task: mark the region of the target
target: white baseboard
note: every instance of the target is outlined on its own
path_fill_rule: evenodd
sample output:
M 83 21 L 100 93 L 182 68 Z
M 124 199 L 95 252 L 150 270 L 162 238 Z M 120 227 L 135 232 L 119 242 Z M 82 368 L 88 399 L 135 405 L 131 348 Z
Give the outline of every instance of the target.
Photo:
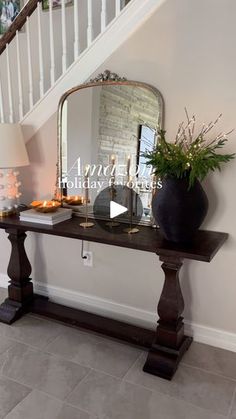
M 6 288 L 8 287 L 8 283 L 9 279 L 7 275 L 3 274 L 0 274 L 0 287 L 2 288 Z
M 39 283 L 34 283 L 35 292 L 41 295 L 49 297 L 50 300 L 70 307 L 79 308 L 89 312 L 94 313 L 141 326 L 152 329 L 156 328 L 157 314 L 154 312 L 148 311 L 133 307 L 117 303 L 113 301 L 89 295 L 75 291 L 38 282 Z M 213 328 L 206 326 L 193 323 L 185 320 L 185 326 L 186 334 L 193 336 L 195 341 L 203 343 L 231 351 L 236 352 L 236 333 L 232 333 L 222 330 Z M 0 287 L 7 288 L 8 284 L 8 276 L 0 273 Z

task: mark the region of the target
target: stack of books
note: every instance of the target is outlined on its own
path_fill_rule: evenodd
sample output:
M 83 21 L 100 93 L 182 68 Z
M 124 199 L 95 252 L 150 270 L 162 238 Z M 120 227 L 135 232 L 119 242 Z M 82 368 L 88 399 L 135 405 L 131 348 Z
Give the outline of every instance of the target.
M 60 208 L 55 212 L 47 213 L 43 213 L 37 212 L 33 209 L 25 210 L 27 211 L 20 212 L 20 221 L 35 223 L 50 225 L 54 225 L 67 220 L 71 218 L 72 216 L 72 209 Z

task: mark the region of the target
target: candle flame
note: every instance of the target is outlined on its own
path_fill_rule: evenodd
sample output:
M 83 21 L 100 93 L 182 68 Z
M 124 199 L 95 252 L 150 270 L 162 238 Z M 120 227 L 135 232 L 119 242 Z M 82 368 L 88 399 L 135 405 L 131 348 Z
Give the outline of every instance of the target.
M 90 168 L 90 165 L 88 164 L 86 164 L 84 172 L 84 176 L 87 177 L 88 177 Z
M 47 205 L 47 201 L 44 201 L 43 206 L 44 207 L 48 206 Z

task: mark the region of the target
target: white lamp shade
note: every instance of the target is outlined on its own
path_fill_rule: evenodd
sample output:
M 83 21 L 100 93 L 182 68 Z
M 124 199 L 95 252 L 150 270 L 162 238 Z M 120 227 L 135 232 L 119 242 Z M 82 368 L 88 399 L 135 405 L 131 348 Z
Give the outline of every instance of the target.
M 21 125 L 19 124 L 9 124 L 1 123 L 0 126 L 0 168 L 12 168 L 29 165 L 29 161 L 28 156 L 25 145 Z

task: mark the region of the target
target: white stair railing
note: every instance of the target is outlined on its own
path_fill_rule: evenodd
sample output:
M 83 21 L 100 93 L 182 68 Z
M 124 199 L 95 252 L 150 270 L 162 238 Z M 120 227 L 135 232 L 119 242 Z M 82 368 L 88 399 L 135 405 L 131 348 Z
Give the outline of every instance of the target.
M 7 71 L 7 83 L 8 93 L 9 111 L 9 123 L 13 123 L 13 102 L 12 85 L 11 68 L 10 63 L 9 50 L 9 46 L 7 43 L 6 49 L 6 53 Z
M 17 30 L 16 35 L 16 46 L 17 62 L 17 66 L 18 82 L 18 86 L 19 104 L 19 119 L 21 120 L 23 117 L 23 98 L 22 85 L 22 81 L 21 62 L 20 56 L 19 39 L 19 33 Z
M 90 47 L 100 33 L 104 32 L 108 24 L 118 17 L 123 9 L 130 0 L 86 0 L 87 6 L 84 10 L 84 3 L 79 0 L 61 0 L 61 8 L 54 9 L 53 0 L 48 0 L 48 9 L 43 11 L 41 0 L 29 0 L 11 26 L 11 30 L 3 36 L 0 42 L 0 122 L 20 122 L 24 117 L 45 94 L 78 58 L 80 54 Z
M 41 6 L 40 2 L 38 2 L 37 7 L 37 17 L 38 37 L 38 42 L 39 62 L 39 84 L 40 98 L 42 98 L 44 94 L 44 68 L 43 61 L 42 42 L 42 35 L 41 16 Z
M 3 105 L 3 97 L 2 90 L 1 79 L 0 82 L 0 122 L 2 123 L 6 122 L 4 120 Z

